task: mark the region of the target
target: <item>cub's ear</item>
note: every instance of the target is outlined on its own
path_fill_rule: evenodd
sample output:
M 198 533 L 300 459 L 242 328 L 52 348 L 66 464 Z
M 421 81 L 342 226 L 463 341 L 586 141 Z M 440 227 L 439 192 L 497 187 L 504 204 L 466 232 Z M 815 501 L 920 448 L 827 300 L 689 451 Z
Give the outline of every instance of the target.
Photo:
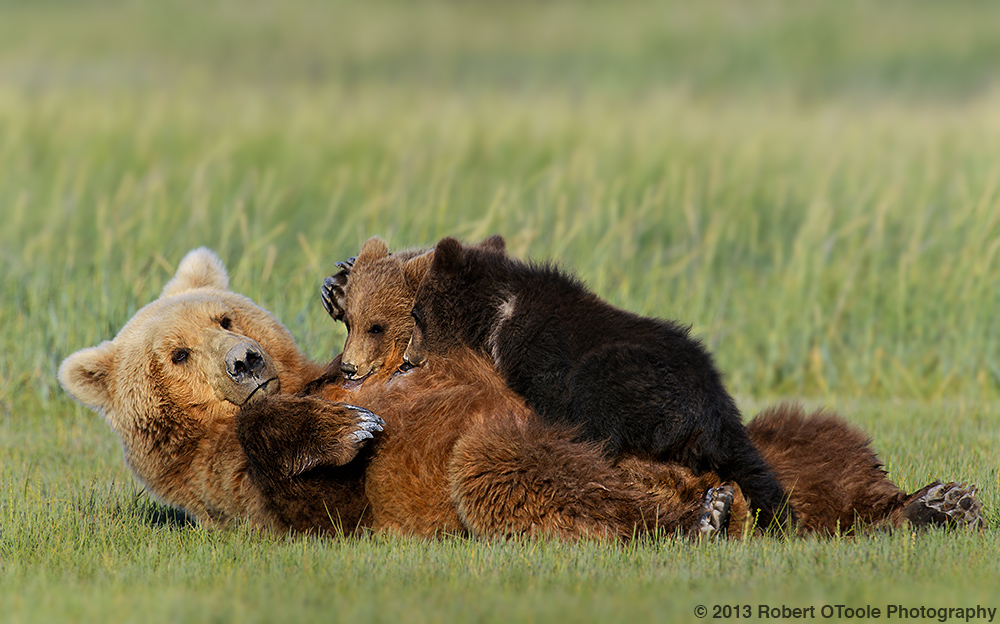
M 116 347 L 112 341 L 106 341 L 97 346 L 81 350 L 67 357 L 60 366 L 58 373 L 58 379 L 63 388 L 77 401 L 93 408 L 104 409 L 110 405 L 111 398 L 108 386 L 113 365 Z
M 497 234 L 498 235 L 493 235 L 485 239 L 478 244 L 479 248 L 506 256 L 506 245 L 505 240 L 501 235 Z
M 228 274 L 221 259 L 212 251 L 205 246 L 191 251 L 183 258 L 174 277 L 168 282 L 161 293 L 161 297 L 167 297 L 198 288 L 211 288 L 219 290 L 229 290 Z
M 430 269 L 436 253 L 432 250 L 407 260 L 403 265 L 404 283 L 412 292 L 416 292 L 424 276 Z
M 373 236 L 366 241 L 357 257 L 356 262 L 363 263 L 387 257 L 389 254 L 389 248 L 384 240 L 377 236 Z
M 464 259 L 465 251 L 461 243 L 457 240 L 451 237 L 447 237 L 442 239 L 438 242 L 434 252 L 434 257 L 432 268 L 435 272 L 447 274 L 455 274 L 461 267 Z

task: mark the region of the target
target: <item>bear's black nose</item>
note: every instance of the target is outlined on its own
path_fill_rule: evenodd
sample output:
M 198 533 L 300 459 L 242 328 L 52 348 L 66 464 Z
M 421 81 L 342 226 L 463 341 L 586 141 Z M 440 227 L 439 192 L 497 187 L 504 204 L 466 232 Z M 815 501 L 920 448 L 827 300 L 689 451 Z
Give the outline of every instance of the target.
M 249 379 L 258 377 L 265 366 L 265 359 L 259 350 L 252 345 L 241 344 L 232 348 L 226 355 L 226 368 L 229 376 L 238 383 L 246 383 Z
M 341 370 L 343 374 L 349 377 L 357 373 L 357 367 L 355 364 L 348 362 L 342 362 L 341 366 Z

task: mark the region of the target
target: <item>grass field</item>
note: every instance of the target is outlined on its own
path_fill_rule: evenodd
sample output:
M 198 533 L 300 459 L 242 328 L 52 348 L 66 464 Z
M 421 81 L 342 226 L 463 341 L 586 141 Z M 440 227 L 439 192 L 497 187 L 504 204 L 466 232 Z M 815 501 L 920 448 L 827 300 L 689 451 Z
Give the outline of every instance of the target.
M 318 619 L 379 622 L 695 620 L 696 605 L 756 605 L 883 606 L 937 606 L 1000 606 L 1000 534 L 893 534 L 853 540 L 763 540 L 695 546 L 672 540 L 621 547 L 602 544 L 433 542 L 381 537 L 344 541 L 273 537 L 243 527 L 215 533 L 174 522 L 144 495 L 123 465 L 118 442 L 97 415 L 73 403 L 57 385 L 55 368 L 71 352 L 110 338 L 137 309 L 156 296 L 187 249 L 204 244 L 217 250 L 230 268 L 232 286 L 274 311 L 316 360 L 337 353 L 345 335 L 323 312 L 317 296 L 320 280 L 375 233 L 397 247 L 429 244 L 445 234 L 474 240 L 499 231 L 516 255 L 558 259 L 609 300 L 637 312 L 684 320 L 709 344 L 746 414 L 783 397 L 835 408 L 870 432 L 895 481 L 912 490 L 937 476 L 979 483 L 992 525 L 1000 523 L 1000 188 L 1000 4 L 974 1 L 662 2 L 352 2 L 0 0 L 0 613 L 3 620 L 258 621 Z

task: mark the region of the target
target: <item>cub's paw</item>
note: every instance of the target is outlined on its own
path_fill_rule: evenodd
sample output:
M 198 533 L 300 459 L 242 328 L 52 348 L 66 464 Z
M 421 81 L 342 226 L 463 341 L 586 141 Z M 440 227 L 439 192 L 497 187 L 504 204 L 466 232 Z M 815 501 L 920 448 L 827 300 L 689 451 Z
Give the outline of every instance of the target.
M 986 522 L 982 515 L 982 502 L 978 499 L 976 487 L 952 482 L 945 484 L 936 481 L 918 491 L 904 509 L 903 516 L 915 527 L 937 526 L 960 527 L 975 529 L 985 528 Z
M 336 320 L 343 320 L 346 302 L 345 289 L 347 283 L 356 258 L 352 257 L 345 261 L 337 262 L 336 266 L 341 269 L 339 272 L 324 279 L 320 292 L 323 305 L 330 316 Z
M 727 529 L 731 510 L 735 495 L 732 487 L 723 485 L 709 489 L 705 496 L 702 507 L 702 515 L 699 522 L 698 533 L 700 538 L 709 539 L 713 538 L 720 534 L 724 535 Z

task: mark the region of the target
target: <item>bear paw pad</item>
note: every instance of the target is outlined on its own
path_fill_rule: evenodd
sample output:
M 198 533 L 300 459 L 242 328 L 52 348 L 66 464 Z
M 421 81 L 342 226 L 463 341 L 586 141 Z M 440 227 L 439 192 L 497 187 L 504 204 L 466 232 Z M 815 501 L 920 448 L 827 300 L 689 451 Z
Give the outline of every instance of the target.
M 982 503 L 977 497 L 977 490 L 975 486 L 968 486 L 963 483 L 946 483 L 936 482 L 924 488 L 924 492 L 904 509 L 904 517 L 915 527 L 934 526 L 964 527 L 972 529 L 984 529 L 986 524 L 982 514 Z
M 702 507 L 703 512 L 699 524 L 699 533 L 700 537 L 709 539 L 725 532 L 729 522 L 730 512 L 735 496 L 733 488 L 729 486 L 717 486 L 707 491 Z

